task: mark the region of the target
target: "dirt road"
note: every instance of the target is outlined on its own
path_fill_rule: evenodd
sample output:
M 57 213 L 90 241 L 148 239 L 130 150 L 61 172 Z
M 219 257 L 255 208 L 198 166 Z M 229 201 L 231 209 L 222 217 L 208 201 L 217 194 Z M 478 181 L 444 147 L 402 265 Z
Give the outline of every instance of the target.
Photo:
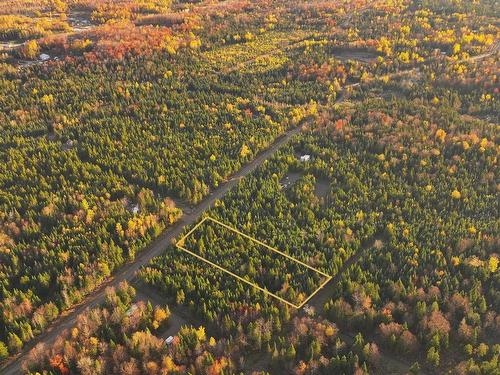
M 161 254 L 170 243 L 182 233 L 184 227 L 193 224 L 199 219 L 203 212 L 210 208 L 216 200 L 221 198 L 237 184 L 239 180 L 252 172 L 266 160 L 270 158 L 281 147 L 289 142 L 292 137 L 300 132 L 300 127 L 296 127 L 289 130 L 281 136 L 267 149 L 258 154 L 253 161 L 245 165 L 226 182 L 222 184 L 204 199 L 189 212 L 184 214 L 178 222 L 164 232 L 157 238 L 132 261 L 122 266 L 114 276 L 87 296 L 84 301 L 66 312 L 53 322 L 46 331 L 26 345 L 20 354 L 0 369 L 0 375 L 16 375 L 21 373 L 21 363 L 28 352 L 39 343 L 51 344 L 63 330 L 70 327 L 75 323 L 77 316 L 87 309 L 95 307 L 104 301 L 106 287 L 116 287 L 120 282 L 132 280 L 138 270 L 153 258 Z

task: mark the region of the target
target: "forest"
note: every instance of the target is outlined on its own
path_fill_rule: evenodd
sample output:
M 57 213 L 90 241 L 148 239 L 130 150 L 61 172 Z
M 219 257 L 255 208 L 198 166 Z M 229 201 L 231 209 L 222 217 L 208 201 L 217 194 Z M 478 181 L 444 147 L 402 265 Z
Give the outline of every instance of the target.
M 120 292 L 77 322 L 75 338 L 69 331 L 57 342 L 31 353 L 22 370 L 33 373 L 267 373 L 365 373 L 404 372 L 496 374 L 500 349 L 499 248 L 498 124 L 499 120 L 499 43 L 498 12 L 495 1 L 337 1 L 234 0 L 220 1 L 138 0 L 17 0 L 0 8 L 0 362 L 10 360 L 54 324 L 68 311 L 148 250 L 161 235 L 176 227 L 237 173 L 283 136 L 300 127 L 301 132 L 199 217 L 211 216 L 334 278 L 299 312 L 179 250 L 173 244 L 139 271 L 136 281 L 194 319 L 212 332 L 216 344 L 189 325 L 175 337 L 185 344 L 169 348 L 158 338 L 169 324 L 158 325 L 154 308 L 145 304 L 137 321 L 130 325 L 126 312 L 134 302 L 133 291 Z M 322 283 L 321 275 L 213 225 L 201 226 L 185 245 L 220 265 L 298 305 Z
M 76 325 L 63 333 L 49 349 L 40 345 L 31 351 L 23 369 L 28 374 L 48 373 L 53 374 L 96 374 L 100 373 L 129 375 L 138 374 L 231 374 L 244 369 L 248 358 L 243 355 L 248 346 L 261 348 L 262 342 L 245 343 L 243 331 L 231 337 L 217 339 L 208 335 L 205 327 L 182 326 L 171 343 L 166 343 L 164 339 L 156 334 L 164 327 L 169 325 L 170 312 L 167 306 L 154 306 L 142 302 L 134 303 L 135 288 L 123 282 L 117 289 L 107 289 L 105 301 L 102 305 L 80 316 Z M 330 366 L 321 371 L 352 370 L 358 368 L 358 355 L 352 354 L 350 346 L 340 339 L 335 325 L 325 320 L 285 316 L 293 330 L 286 338 L 291 344 L 285 349 L 278 351 L 277 346 L 270 347 L 268 342 L 267 349 L 272 355 L 275 369 L 303 354 L 317 357 L 324 353 L 336 353 Z M 358 341 L 351 347 L 365 359 L 360 361 L 365 368 L 368 361 L 374 363 L 379 360 L 375 344 Z M 262 331 L 268 335 L 273 330 L 269 322 L 260 321 Z M 297 366 L 303 366 L 302 362 Z
M 202 222 L 200 226 L 186 238 L 178 242 L 176 246 L 196 256 L 212 265 L 220 263 L 220 258 L 224 259 L 223 266 L 227 272 L 243 279 L 251 285 L 255 285 L 295 306 L 300 305 L 325 281 L 326 277 L 310 266 L 295 259 L 286 256 L 288 248 L 284 252 L 279 249 L 272 248 L 255 238 L 248 238 L 222 223 L 218 223 L 212 220 L 207 220 Z M 284 255 L 278 258 L 276 254 Z M 281 270 L 287 270 L 284 275 Z
M 357 263 L 343 273 L 327 299 L 312 299 L 309 303 L 344 330 L 373 338 L 383 348 L 432 368 L 458 367 L 467 372 L 471 367 L 492 375 L 497 368 L 499 323 L 498 264 L 498 197 L 495 173 L 498 148 L 492 140 L 496 137 L 495 126 L 478 120 L 467 122 L 448 105 L 433 106 L 416 100 L 400 99 L 386 100 L 367 98 L 357 104 L 343 106 L 324 124 L 313 125 L 287 149 L 282 151 L 250 178 L 242 182 L 210 211 L 210 215 L 233 225 L 249 235 L 267 239 L 270 245 L 286 249 L 287 253 L 334 276 L 348 259 L 356 257 Z M 143 279 L 162 290 L 168 296 L 177 295 L 177 302 L 186 304 L 210 321 L 217 319 L 222 325 L 229 321 L 233 311 L 249 304 L 273 303 L 261 293 L 231 279 L 220 279 L 219 271 L 207 268 L 197 260 L 182 256 L 173 247 L 142 272 Z M 212 246 L 208 226 L 203 237 L 203 248 L 220 249 L 220 237 L 214 237 Z M 291 186 L 283 187 L 287 175 L 300 176 Z M 311 155 L 311 162 L 301 162 L 297 156 L 304 154 Z M 223 257 L 224 264 L 231 265 L 233 257 Z

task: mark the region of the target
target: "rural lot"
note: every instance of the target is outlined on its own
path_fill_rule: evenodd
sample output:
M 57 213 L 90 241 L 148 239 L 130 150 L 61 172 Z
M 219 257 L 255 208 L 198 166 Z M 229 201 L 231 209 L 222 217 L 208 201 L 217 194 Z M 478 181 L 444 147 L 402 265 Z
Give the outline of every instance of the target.
M 498 176 L 500 101 L 500 33 L 497 1 L 337 0 L 3 0 L 0 9 L 0 374 L 194 374 L 474 374 L 497 375 L 500 352 L 500 291 L 499 278 L 500 188 Z

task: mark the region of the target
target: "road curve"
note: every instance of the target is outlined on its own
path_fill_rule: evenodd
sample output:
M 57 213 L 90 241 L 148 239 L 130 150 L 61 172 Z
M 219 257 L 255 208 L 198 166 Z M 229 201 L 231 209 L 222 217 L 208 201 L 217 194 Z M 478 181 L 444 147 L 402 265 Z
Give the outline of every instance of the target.
M 77 316 L 83 313 L 86 309 L 95 307 L 104 301 L 106 287 L 116 287 L 120 282 L 132 280 L 138 270 L 153 258 L 161 254 L 172 241 L 182 233 L 184 227 L 195 223 L 204 212 L 212 206 L 216 199 L 220 199 L 239 182 L 239 180 L 252 172 L 266 160 L 270 158 L 279 148 L 288 143 L 291 138 L 300 132 L 301 125 L 290 129 L 276 139 L 270 147 L 260 152 L 250 163 L 246 164 L 227 181 L 221 184 L 215 189 L 189 212 L 185 212 L 181 219 L 172 226 L 168 228 L 143 250 L 138 254 L 134 260 L 125 264 L 108 280 L 102 284 L 95 290 L 86 296 L 82 302 L 66 311 L 50 325 L 48 329 L 25 345 L 21 353 L 0 368 L 0 375 L 17 375 L 21 373 L 21 364 L 30 350 L 40 343 L 48 345 L 54 342 L 64 329 L 70 328 L 75 324 Z

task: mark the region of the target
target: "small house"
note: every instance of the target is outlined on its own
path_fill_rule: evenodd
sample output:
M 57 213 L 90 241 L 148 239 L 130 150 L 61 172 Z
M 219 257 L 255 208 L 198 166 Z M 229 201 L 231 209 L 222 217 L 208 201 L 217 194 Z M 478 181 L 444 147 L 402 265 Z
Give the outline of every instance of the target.
M 305 154 L 305 155 L 300 156 L 300 161 L 302 162 L 306 162 L 310 161 L 311 156 L 309 154 Z

